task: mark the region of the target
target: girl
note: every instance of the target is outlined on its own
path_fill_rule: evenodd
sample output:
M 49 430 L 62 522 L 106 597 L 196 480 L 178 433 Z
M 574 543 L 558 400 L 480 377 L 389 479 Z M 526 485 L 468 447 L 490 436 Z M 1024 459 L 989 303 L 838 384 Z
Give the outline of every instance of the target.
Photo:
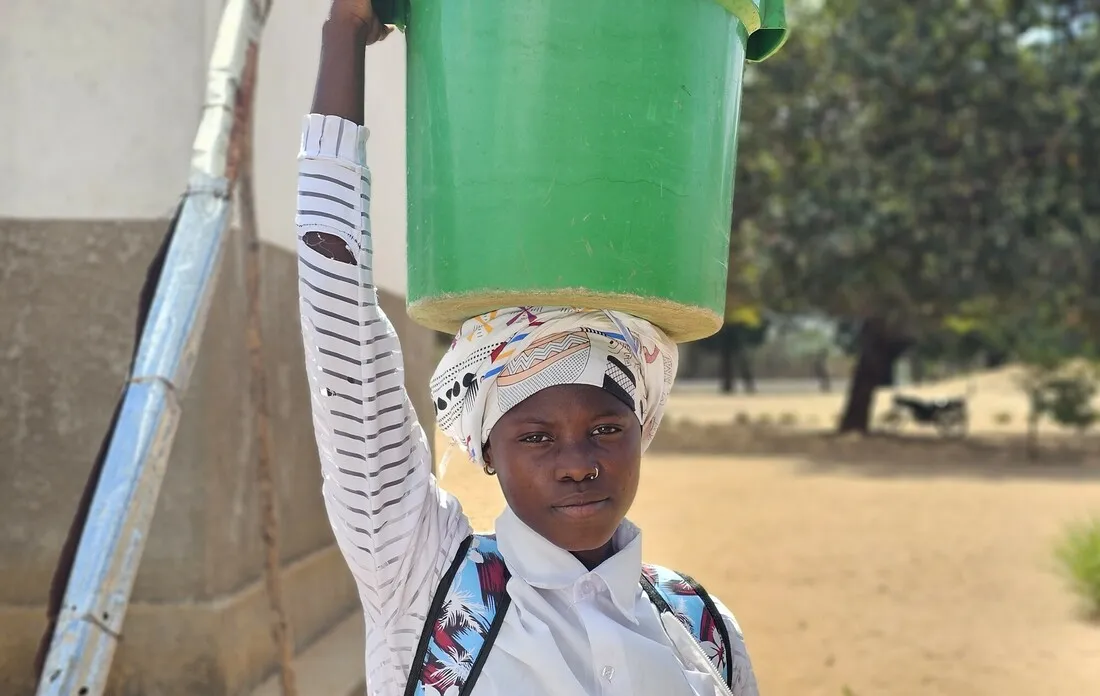
M 673 696 L 757 695 L 756 684 L 737 623 L 727 609 L 687 578 L 642 563 L 640 531 L 625 518 L 637 492 L 641 456 L 658 427 L 676 369 L 677 348 L 658 327 L 618 312 L 551 307 L 507 308 L 471 319 L 461 329 L 430 382 L 439 427 L 500 483 L 507 504 L 491 537 L 475 536 L 458 500 L 439 488 L 432 474 L 430 449 L 405 391 L 399 341 L 378 303 L 371 276 L 370 179 L 365 160 L 363 50 L 392 31 L 377 20 L 369 0 L 333 0 L 324 31 L 313 111 L 304 121 L 297 214 L 302 323 L 325 502 L 338 543 L 358 584 L 367 625 L 367 681 L 370 695 L 579 696 L 597 694 Z

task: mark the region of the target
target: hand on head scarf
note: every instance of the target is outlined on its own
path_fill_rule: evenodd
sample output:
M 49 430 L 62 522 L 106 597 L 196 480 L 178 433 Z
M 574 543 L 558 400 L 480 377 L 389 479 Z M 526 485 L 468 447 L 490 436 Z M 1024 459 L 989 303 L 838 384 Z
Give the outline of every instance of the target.
M 437 423 L 450 439 L 463 447 L 473 462 L 483 464 L 482 450 L 494 425 L 504 413 L 544 388 L 566 384 L 587 384 L 606 390 L 629 406 L 642 424 L 642 451 L 648 447 L 660 422 L 677 369 L 678 357 L 677 346 L 660 329 L 644 320 L 614 311 L 553 307 L 515 307 L 491 312 L 465 321 L 430 381 Z

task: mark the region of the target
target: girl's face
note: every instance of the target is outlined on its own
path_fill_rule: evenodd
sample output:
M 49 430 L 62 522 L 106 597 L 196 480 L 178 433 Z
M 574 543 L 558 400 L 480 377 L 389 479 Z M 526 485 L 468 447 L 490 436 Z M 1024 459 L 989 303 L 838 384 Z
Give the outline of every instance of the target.
M 486 462 L 497 471 L 504 496 L 513 512 L 528 526 L 559 547 L 571 552 L 591 569 L 611 554 L 610 540 L 632 504 L 638 488 L 641 456 L 641 425 L 632 411 L 621 401 L 599 387 L 584 385 L 557 385 L 538 392 L 504 414 L 493 427 L 485 453 Z

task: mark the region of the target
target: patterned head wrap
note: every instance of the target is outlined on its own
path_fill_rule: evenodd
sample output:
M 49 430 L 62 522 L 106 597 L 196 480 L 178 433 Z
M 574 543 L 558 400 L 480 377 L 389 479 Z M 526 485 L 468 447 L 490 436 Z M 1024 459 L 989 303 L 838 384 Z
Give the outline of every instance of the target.
M 602 388 L 623 401 L 634 412 L 642 426 L 642 451 L 650 444 L 661 419 L 676 372 L 678 357 L 677 346 L 658 328 L 644 320 L 620 312 L 558 307 L 515 307 L 491 312 L 465 321 L 429 382 L 439 427 L 455 442 L 464 448 L 473 462 L 483 464 L 482 449 L 493 427 L 503 414 L 542 389 L 563 384 L 585 384 Z

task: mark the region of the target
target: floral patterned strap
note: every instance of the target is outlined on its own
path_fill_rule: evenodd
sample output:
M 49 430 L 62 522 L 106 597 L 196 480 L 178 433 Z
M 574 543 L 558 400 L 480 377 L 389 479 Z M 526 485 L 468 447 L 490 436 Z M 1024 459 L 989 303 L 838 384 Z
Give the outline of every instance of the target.
M 732 690 L 733 676 L 731 646 L 725 622 L 705 589 L 689 576 L 660 566 L 643 564 L 641 585 L 659 611 L 673 614 L 682 622 L 703 649 L 708 658 Z
M 509 574 L 498 549 L 495 535 L 473 535 L 464 541 L 435 595 L 415 656 L 405 692 L 406 696 L 463 696 L 469 694 L 482 668 L 502 623 L 510 601 L 506 589 Z
M 404 696 L 469 696 L 498 633 L 510 602 L 507 592 L 508 571 L 493 535 L 472 535 L 463 542 L 436 592 L 417 649 Z M 732 658 L 729 638 L 724 620 L 706 591 L 691 577 L 656 565 L 644 564 L 640 584 L 659 611 L 673 613 L 688 629 L 732 689 Z

